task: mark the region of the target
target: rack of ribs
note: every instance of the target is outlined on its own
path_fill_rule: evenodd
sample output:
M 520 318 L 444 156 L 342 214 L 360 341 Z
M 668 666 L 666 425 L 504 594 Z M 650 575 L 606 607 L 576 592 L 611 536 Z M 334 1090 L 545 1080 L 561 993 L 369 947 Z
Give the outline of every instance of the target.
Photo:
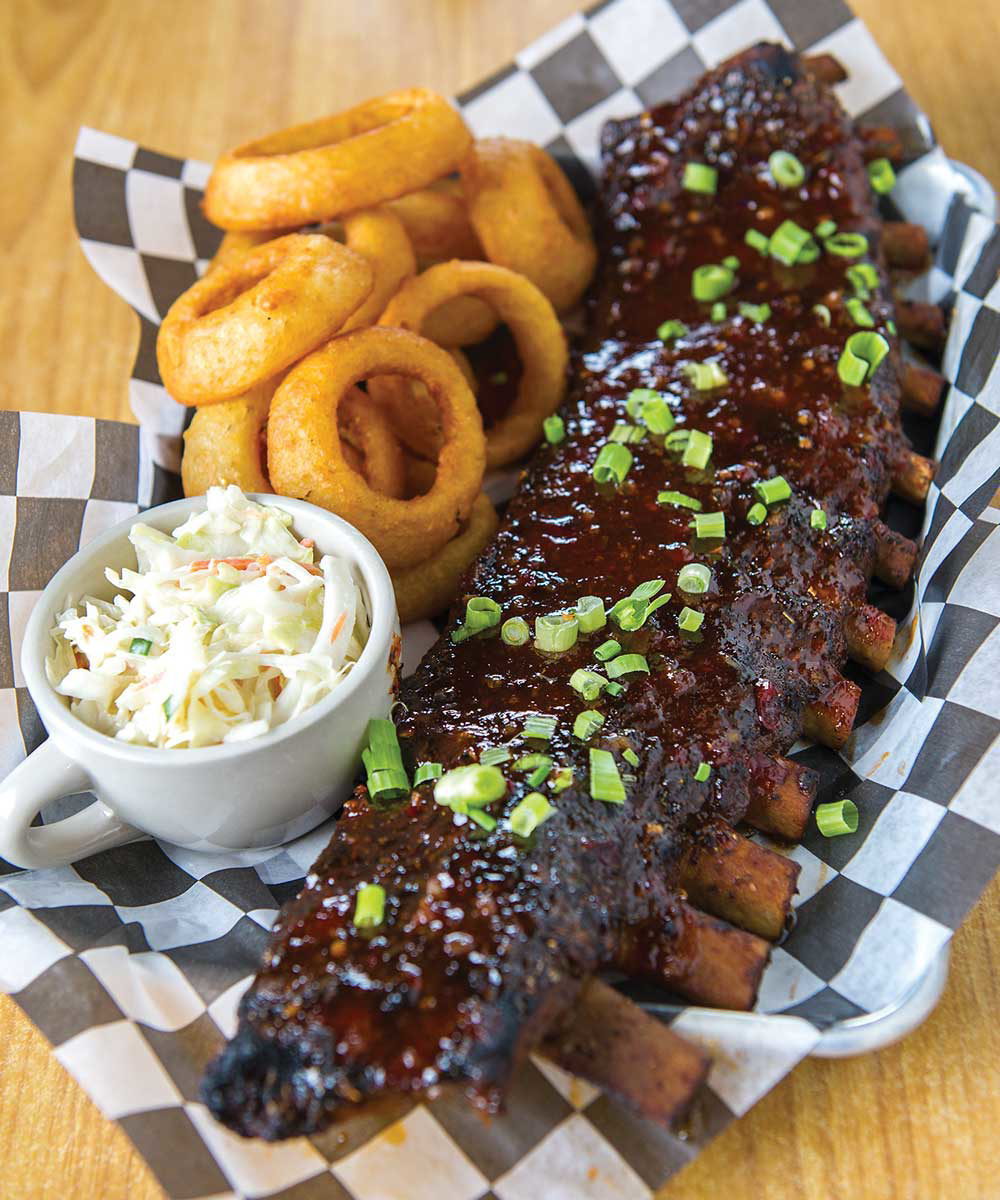
M 405 766 L 474 764 L 485 747 L 510 746 L 505 793 L 491 808 L 487 830 L 436 801 L 433 780 L 392 804 L 375 804 L 359 785 L 297 898 L 282 911 L 258 975 L 241 1004 L 238 1032 L 207 1072 L 203 1093 L 214 1115 L 239 1134 L 274 1139 L 316 1131 L 363 1102 L 387 1093 L 420 1096 L 454 1086 L 492 1112 L 527 1052 L 547 1054 L 667 1124 L 683 1110 L 706 1073 L 705 1057 L 600 980 L 603 971 L 654 982 L 690 1003 L 749 1009 L 772 944 L 788 923 L 798 867 L 737 831 L 742 823 L 790 840 L 802 837 L 816 790 L 812 773 L 785 757 L 801 734 L 837 749 L 849 737 L 860 689 L 840 672 L 848 658 L 876 671 L 887 662 L 895 623 L 866 600 L 872 575 L 900 587 L 911 573 L 916 548 L 879 519 L 890 490 L 920 503 L 933 473 L 901 433 L 900 403 L 930 412 L 942 390 L 939 376 L 902 367 L 898 339 L 911 331 L 928 346 L 941 340 L 941 317 L 926 307 L 894 308 L 889 267 L 915 266 L 927 243 L 910 225 L 890 229 L 880 220 L 865 165 L 874 151 L 892 153 L 892 137 L 857 132 L 826 85 L 824 68 L 772 45 L 755 46 L 711 71 L 681 100 L 606 127 L 597 222 L 601 259 L 563 413 L 565 438 L 536 452 L 495 539 L 472 570 L 445 633 L 402 687 L 395 721 Z M 581 637 L 563 653 L 506 644 L 495 628 L 455 640 L 468 596 L 491 598 L 508 618 L 575 612 L 579 597 L 599 596 L 608 607 L 651 579 L 665 582 L 655 612 Z M 547 754 L 572 782 L 558 793 L 542 785 L 556 812 L 527 838 L 515 837 L 506 818 L 531 787 L 512 762 L 530 752 Z M 593 650 L 610 637 L 647 664 L 586 702 L 569 685 L 574 670 L 606 671 Z M 867 380 L 843 381 L 837 369 L 848 338 L 866 327 L 884 336 L 889 352 Z M 631 427 L 630 468 L 620 481 L 597 482 L 592 468 L 616 425 Z M 592 798 L 590 750 L 609 751 L 625 790 L 623 804 Z M 384 887 L 385 913 L 377 929 L 359 929 L 352 920 L 360 886 Z M 805 171 L 798 185 L 778 187 L 768 160 L 777 150 L 793 154 Z M 730 272 L 715 299 L 693 296 L 692 273 L 708 264 Z M 689 596 L 677 584 L 680 569 L 695 562 L 711 570 L 708 591 Z M 716 168 L 714 191 L 684 188 L 687 163 Z M 772 234 L 793 221 L 802 255 L 784 262 Z M 648 389 L 662 418 L 638 432 L 636 389 Z M 557 719 L 548 742 L 523 736 L 532 713 Z M 604 722 L 585 740 L 572 732 L 581 709 L 598 711 Z M 699 537 L 697 515 L 722 514 L 725 536 Z M 711 437 L 709 461 L 683 454 L 694 430 Z M 703 615 L 698 629 L 681 627 L 685 606 Z

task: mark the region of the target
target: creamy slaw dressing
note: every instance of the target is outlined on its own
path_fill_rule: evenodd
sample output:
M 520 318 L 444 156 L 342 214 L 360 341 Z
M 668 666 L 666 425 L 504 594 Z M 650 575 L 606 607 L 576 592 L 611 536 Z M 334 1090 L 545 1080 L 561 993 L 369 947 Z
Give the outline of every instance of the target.
M 137 569 L 105 570 L 106 577 L 119 591 L 112 603 L 87 595 L 58 615 L 46 671 L 54 689 L 69 700 L 71 711 L 93 729 L 133 744 L 169 748 L 191 748 L 254 738 L 282 725 L 324 698 L 344 679 L 358 659 L 369 635 L 369 615 L 350 566 L 340 557 L 325 555 L 315 564 L 312 543 L 298 541 L 291 530 L 291 514 L 251 501 L 233 485 L 208 489 L 205 511 L 194 514 L 169 535 L 138 522 L 128 533 L 136 554 Z

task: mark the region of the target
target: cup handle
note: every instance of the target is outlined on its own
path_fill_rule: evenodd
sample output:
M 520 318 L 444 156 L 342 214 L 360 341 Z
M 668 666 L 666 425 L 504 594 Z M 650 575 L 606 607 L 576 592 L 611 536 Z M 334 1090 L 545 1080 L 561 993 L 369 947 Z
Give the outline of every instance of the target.
M 25 868 L 44 868 L 64 865 L 112 847 L 122 845 L 144 836 L 140 831 L 124 823 L 98 799 L 77 814 L 48 824 L 32 825 L 33 820 L 45 805 L 59 798 L 90 789 L 93 783 L 88 772 L 64 754 L 49 738 L 12 771 L 0 786 L 0 856 L 17 866 Z

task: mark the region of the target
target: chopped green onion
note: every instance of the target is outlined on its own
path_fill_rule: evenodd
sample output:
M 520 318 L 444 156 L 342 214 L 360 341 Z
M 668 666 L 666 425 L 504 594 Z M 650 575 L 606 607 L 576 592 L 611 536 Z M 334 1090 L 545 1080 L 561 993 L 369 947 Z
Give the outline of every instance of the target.
M 756 526 L 762 524 L 767 516 L 767 509 L 763 504 L 756 502 L 750 508 L 747 513 L 747 519 L 750 524 Z
M 663 435 L 668 433 L 674 428 L 675 420 L 669 404 L 665 398 L 655 393 L 652 398 L 648 398 L 642 403 L 639 418 L 651 433 L 658 435 Z
M 836 222 L 830 219 L 825 219 L 818 224 L 814 230 L 814 235 L 821 239 L 828 238 L 836 232 L 837 228 Z
M 466 813 L 469 809 L 486 807 L 503 797 L 507 789 L 506 780 L 497 766 L 478 764 L 471 764 L 450 769 L 435 783 L 434 800 L 443 806 L 452 808 L 455 812 Z
M 129 652 L 135 654 L 147 657 L 152 645 L 152 640 L 139 637 L 135 637 L 130 641 Z
M 685 606 L 678 615 L 678 627 L 685 632 L 697 632 L 702 626 L 704 619 L 704 612 Z
M 619 642 L 614 639 L 608 639 L 594 650 L 594 656 L 600 661 L 604 662 L 621 652 L 621 646 Z
M 831 314 L 829 308 L 824 304 L 815 304 L 811 310 L 825 327 L 829 327 L 831 323 Z
M 686 377 L 698 391 L 711 390 L 725 386 L 729 381 L 725 372 L 716 362 L 692 362 L 682 364 L 681 368 Z
M 878 286 L 879 278 L 876 268 L 870 263 L 856 263 L 848 267 L 845 272 L 846 277 L 850 283 L 855 294 L 861 301 L 870 299 L 872 290 Z
M 555 732 L 558 722 L 556 717 L 540 714 L 529 714 L 525 719 L 525 723 L 522 732 L 522 737 L 547 741 L 551 739 Z
M 869 162 L 867 169 L 871 186 L 876 193 L 881 195 L 888 194 L 895 186 L 896 178 L 892 163 L 886 158 L 882 157 Z
M 766 257 L 769 251 L 769 240 L 768 236 L 758 230 L 751 228 L 746 231 L 744 238 L 745 243 Z
M 613 680 L 617 679 L 624 675 L 636 672 L 649 673 L 649 668 L 646 658 L 642 655 L 634 653 L 628 653 L 620 655 L 608 663 L 606 668 L 609 678 Z
M 886 324 L 887 331 L 891 336 L 895 337 L 897 333 L 896 323 L 890 319 Z
M 495 817 L 479 808 L 470 808 L 465 815 L 479 827 L 488 833 L 493 832 L 496 828 L 498 823 Z
M 615 681 L 609 681 L 605 688 L 605 695 L 611 697 L 616 698 L 622 694 L 625 689 L 623 685 Z
M 870 328 L 875 324 L 874 319 L 870 313 L 859 298 L 855 297 L 850 297 L 845 302 L 845 306 L 855 325 Z
M 827 515 L 823 509 L 817 507 L 812 510 L 810 514 L 810 525 L 813 529 L 822 530 L 826 530 L 828 525 Z
M 526 621 L 520 617 L 512 617 L 505 621 L 501 628 L 501 639 L 506 645 L 519 646 L 526 644 L 530 637 L 530 630 Z
M 626 797 L 625 789 L 613 756 L 609 751 L 591 747 L 589 751 L 590 779 L 590 794 L 593 799 L 608 803 L 623 804 Z
M 698 563 L 691 563 L 683 566 L 678 574 L 677 585 L 680 589 L 690 594 L 700 594 L 708 592 L 712 577 L 712 570 L 704 564 Z
M 511 756 L 510 748 L 507 746 L 485 747 L 479 757 L 480 764 L 486 766 L 497 766 L 510 760 Z
M 690 162 L 685 164 L 682 180 L 682 186 L 684 190 L 707 195 L 712 195 L 716 194 L 718 173 L 716 168 L 702 163 Z
M 623 759 L 633 767 L 638 767 L 640 761 L 638 756 L 631 747 L 627 747 L 622 753 Z
M 706 264 L 695 268 L 692 274 L 692 294 L 696 300 L 706 302 L 718 300 L 729 292 L 735 284 L 735 273 L 729 267 L 719 264 Z
M 668 319 L 659 325 L 655 333 L 659 339 L 665 342 L 671 341 L 684 336 L 688 331 L 687 326 L 681 321 L 674 319 Z
M 548 786 L 553 792 L 558 794 L 570 787 L 573 783 L 574 773 L 571 767 L 559 767 L 550 780 Z
M 584 710 L 578 714 L 574 721 L 573 736 L 579 740 L 586 741 L 604 724 L 605 717 L 597 710 Z
M 579 668 L 572 673 L 569 682 L 571 687 L 581 695 L 583 699 L 588 701 L 597 699 L 605 685 L 606 681 L 601 675 L 594 671 L 583 668 Z
M 459 627 L 452 631 L 451 640 L 456 643 L 485 630 L 500 624 L 501 606 L 488 597 L 472 597 L 467 601 L 464 621 Z
M 395 728 L 391 720 L 373 718 L 368 722 L 367 733 L 368 744 L 361 754 L 366 771 L 366 783 L 370 797 L 374 800 L 392 800 L 401 798 L 409 792 L 409 780 L 404 766 Z
M 631 451 L 625 446 L 612 442 L 607 442 L 601 447 L 593 467 L 593 477 L 599 483 L 613 482 L 616 486 L 623 482 L 631 467 L 633 459 Z
M 534 791 L 524 797 L 509 814 L 508 823 L 511 830 L 517 837 L 527 838 L 543 823 L 557 811 L 540 792 Z
M 657 503 L 663 505 L 671 505 L 697 511 L 702 509 L 702 503 L 695 498 L 677 491 L 669 490 L 657 493 Z
M 701 469 L 705 469 L 711 457 L 713 447 L 713 440 L 712 435 L 693 429 L 683 453 L 681 461 L 682 465 Z
M 666 436 L 664 444 L 669 451 L 678 453 L 682 452 L 690 437 L 690 431 L 688 428 L 674 429 Z
M 769 155 L 768 164 L 771 176 L 775 183 L 782 188 L 792 188 L 800 186 L 804 182 L 806 174 L 804 166 L 796 156 L 787 151 L 778 150 Z
M 692 522 L 696 538 L 725 538 L 725 516 L 723 512 L 713 512 L 711 513 L 696 513 Z
M 513 769 L 517 771 L 531 771 L 544 765 L 547 770 L 551 768 L 553 760 L 548 755 L 536 752 L 532 752 L 523 756 L 514 762 Z
M 792 220 L 786 219 L 778 227 L 771 236 L 769 242 L 769 252 L 771 257 L 790 267 L 800 260 L 800 256 L 812 240 L 810 233 Z
M 790 486 L 783 476 L 778 475 L 772 478 L 755 482 L 753 486 L 755 493 L 764 504 L 770 505 L 784 501 L 790 498 L 792 491 Z
M 856 232 L 842 232 L 833 235 L 824 241 L 824 248 L 827 252 L 841 257 L 856 258 L 868 253 L 868 241 L 864 235 Z
M 670 599 L 669 593 L 653 600 L 662 590 L 666 582 L 660 579 L 647 581 L 637 586 L 630 595 L 617 602 L 610 611 L 611 618 L 622 630 L 634 631 L 640 628 L 649 616 Z
M 424 783 L 441 778 L 443 774 L 443 768 L 441 763 L 437 762 L 426 762 L 418 765 L 414 775 L 413 782 L 414 788 Z
M 856 833 L 858 826 L 858 809 L 851 799 L 842 800 L 820 804 L 815 811 L 817 827 L 824 838 Z
M 799 253 L 796 260 L 796 265 L 805 265 L 816 261 L 820 256 L 821 251 L 819 245 L 811 236 Z
M 384 920 L 386 892 L 382 886 L 375 884 L 365 884 L 360 887 L 357 893 L 353 923 L 358 928 L 374 928 L 380 926 Z
M 634 421 L 639 419 L 644 404 L 648 401 L 661 399 L 660 394 L 651 388 L 637 388 L 631 390 L 626 397 L 625 406 L 628 414 Z
M 849 336 L 838 361 L 837 369 L 839 378 L 848 386 L 859 386 L 871 378 L 889 351 L 889 343 L 881 334 L 870 331 L 859 331 Z
M 534 627 L 536 648 L 542 651 L 552 653 L 562 652 L 571 648 L 577 642 L 579 631 L 579 621 L 575 614 L 567 612 L 562 612 L 536 617 Z
M 580 632 L 585 634 L 594 632 L 604 627 L 607 621 L 603 600 L 595 596 L 583 596 L 578 599 L 575 612 Z
M 646 600 L 658 595 L 663 589 L 665 585 L 665 580 L 661 579 L 654 579 L 645 581 L 635 587 L 630 595 L 635 599 Z
M 739 302 L 738 307 L 738 311 L 740 315 L 746 317 L 756 323 L 761 324 L 767 321 L 770 317 L 772 311 L 770 305 L 766 303 L 760 304 L 754 304 L 746 302 Z
M 722 265 L 727 267 L 736 272 L 740 267 L 740 259 L 734 255 L 729 255 L 722 259 Z
M 644 440 L 647 432 L 644 428 L 624 422 L 616 422 L 609 435 L 609 441 L 622 444 L 638 443 Z
M 543 424 L 543 430 L 546 440 L 549 444 L 556 445 L 562 442 L 565 437 L 565 424 L 563 418 L 558 414 L 552 414 L 544 419 Z
M 710 320 L 714 323 L 721 323 L 726 319 L 727 313 L 727 307 L 724 301 L 719 301 L 712 304 L 710 311 Z
M 694 779 L 698 782 L 706 782 L 709 778 L 711 774 L 711 765 L 705 762 L 701 762 L 694 773 Z

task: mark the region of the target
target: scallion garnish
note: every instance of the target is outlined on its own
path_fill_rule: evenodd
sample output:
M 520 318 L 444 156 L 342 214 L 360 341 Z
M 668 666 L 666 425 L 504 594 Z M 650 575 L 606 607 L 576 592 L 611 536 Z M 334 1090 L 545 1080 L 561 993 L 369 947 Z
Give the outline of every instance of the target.
M 498 823 L 495 817 L 479 808 L 470 808 L 465 815 L 474 823 L 487 833 L 493 832 L 496 828 Z
M 625 789 L 613 756 L 609 751 L 591 747 L 589 751 L 590 781 L 590 794 L 593 799 L 608 803 L 623 804 L 626 797 Z
M 386 894 L 384 888 L 377 884 L 365 884 L 360 887 L 357 893 L 353 924 L 358 928 L 374 928 L 380 926 L 384 920 Z
M 660 324 L 656 330 L 656 334 L 659 339 L 665 342 L 671 341 L 684 336 L 688 331 L 688 327 L 681 321 L 674 319 L 668 319 Z
M 570 787 L 573 783 L 574 775 L 572 768 L 568 767 L 559 767 L 554 773 L 548 784 L 549 788 L 556 794 L 560 793 Z
M 702 163 L 690 162 L 685 164 L 682 180 L 682 186 L 685 190 L 701 194 L 712 195 L 716 194 L 718 173 L 716 168 Z
M 604 662 L 612 658 L 621 651 L 621 646 L 619 642 L 614 639 L 608 639 L 594 650 L 594 656 L 600 661 Z
M 593 467 L 593 477 L 597 483 L 613 483 L 617 486 L 623 482 L 631 467 L 633 460 L 633 456 L 631 452 L 626 446 L 612 442 L 606 442 L 601 448 L 598 454 Z
M 627 747 L 622 753 L 623 759 L 632 766 L 638 768 L 640 760 L 638 756 L 631 747 Z
M 837 369 L 839 378 L 848 386 L 859 386 L 869 380 L 889 352 L 889 343 L 881 334 L 871 331 L 859 331 L 849 336 L 838 361 Z
M 627 444 L 639 443 L 644 440 L 647 431 L 643 428 L 626 422 L 616 422 L 609 435 L 609 440 L 614 443 Z
M 710 320 L 717 324 L 722 322 L 726 319 L 727 313 L 727 307 L 725 301 L 717 301 L 711 305 L 710 312 Z
M 520 617 L 513 617 L 506 620 L 501 627 L 501 639 L 506 645 L 519 646 L 526 644 L 530 637 L 530 630 L 526 621 Z
M 861 300 L 856 297 L 849 297 L 845 302 L 845 307 L 855 325 L 867 328 L 872 328 L 875 324 L 874 319 Z
M 467 813 L 470 809 L 486 807 L 498 800 L 506 793 L 507 783 L 498 767 L 480 764 L 471 764 L 454 768 L 446 772 L 435 782 L 434 797 L 436 802 L 458 813 Z
M 709 778 L 711 774 L 711 765 L 703 761 L 698 766 L 694 774 L 695 781 L 700 782 L 706 782 Z
M 569 681 L 570 685 L 583 699 L 588 701 L 597 699 L 605 685 L 606 681 L 599 673 L 583 668 L 579 668 L 572 673 Z
M 789 499 L 792 493 L 791 488 L 783 476 L 777 475 L 772 478 L 758 481 L 753 484 L 754 490 L 761 502 L 769 506 Z
M 725 537 L 725 515 L 722 511 L 709 513 L 696 513 L 691 523 L 694 529 L 696 538 L 707 539 Z
M 810 514 L 810 524 L 811 528 L 819 530 L 826 530 L 828 526 L 828 520 L 825 511 L 821 508 L 817 507 L 812 510 Z
M 770 256 L 787 266 L 791 266 L 803 260 L 803 255 L 813 240 L 809 232 L 790 219 L 785 219 L 771 235 L 768 246 Z
M 703 507 L 701 501 L 684 493 L 672 490 L 668 490 L 657 493 L 657 504 L 675 506 L 685 508 L 694 511 L 700 511 Z
M 768 236 L 758 230 L 751 228 L 746 231 L 744 238 L 745 243 L 766 257 L 769 251 L 769 240 Z
M 530 714 L 525 718 L 525 722 L 521 737 L 547 741 L 551 739 L 555 732 L 558 722 L 556 717 L 540 714 Z
M 813 306 L 811 311 L 816 315 L 823 326 L 829 327 L 831 323 L 831 316 L 830 309 L 824 304 L 819 303 Z
M 647 401 L 660 399 L 660 394 L 655 390 L 648 388 L 635 388 L 628 393 L 625 403 L 626 412 L 634 420 L 640 419 L 643 406 Z
M 654 393 L 653 398 L 648 398 L 642 403 L 639 418 L 650 432 L 656 435 L 668 434 L 674 428 L 675 420 L 669 404 L 663 396 Z
M 696 429 L 692 429 L 681 459 L 682 465 L 700 469 L 706 468 L 711 457 L 713 446 L 713 436 Z
M 464 622 L 451 633 L 451 640 L 457 643 L 500 624 L 501 606 L 488 597 L 475 596 L 467 601 Z
M 642 654 L 628 653 L 619 656 L 607 663 L 606 669 L 610 679 L 615 680 L 626 674 L 639 672 L 649 674 L 649 667 L 646 659 Z
M 704 621 L 704 612 L 685 606 L 678 615 L 678 626 L 682 631 L 691 633 L 696 632 L 700 629 Z
M 876 268 L 870 263 L 856 263 L 848 267 L 845 272 L 846 277 L 851 285 L 855 295 L 861 300 L 865 301 L 870 299 L 872 290 L 877 287 L 879 280 Z
M 681 590 L 689 594 L 702 594 L 707 592 L 712 578 L 712 570 L 704 564 L 698 563 L 691 563 L 683 566 L 678 574 L 677 585 Z
M 549 755 L 533 752 L 519 758 L 513 765 L 513 770 L 528 772 L 544 767 L 546 771 L 550 770 L 553 762 Z
M 584 710 L 578 714 L 574 721 L 573 736 L 579 740 L 586 741 L 604 724 L 605 717 L 597 710 Z
M 736 255 L 728 255 L 722 259 L 722 265 L 727 267 L 733 271 L 737 271 L 741 265 L 740 260 Z
M 603 600 L 595 596 L 583 596 L 578 599 L 574 612 L 579 625 L 580 633 L 588 634 L 605 627 L 607 619 Z
M 896 323 L 891 319 L 886 322 L 886 327 L 887 331 L 891 336 L 895 337 L 897 333 Z
M 370 797 L 374 800 L 393 800 L 403 798 L 409 791 L 409 781 L 404 766 L 395 728 L 391 720 L 374 718 L 369 721 L 367 732 L 368 745 L 361 754 L 366 771 L 366 783 Z
M 882 157 L 872 161 L 866 166 L 871 186 L 876 193 L 881 195 L 888 194 L 895 186 L 896 178 L 892 163 L 886 158 Z
M 728 267 L 721 264 L 705 264 L 695 268 L 692 274 L 692 294 L 697 301 L 710 302 L 720 299 L 732 289 L 736 280 L 734 271 Z
M 618 601 L 610 611 L 611 619 L 623 630 L 634 631 L 640 628 L 649 616 L 670 599 L 669 593 L 654 600 L 665 586 L 665 580 L 651 580 L 639 585 L 629 596 Z
M 605 688 L 605 695 L 609 697 L 616 698 L 622 694 L 625 689 L 623 685 L 616 681 L 609 681 Z
M 758 526 L 764 522 L 768 514 L 765 505 L 759 502 L 755 502 L 750 508 L 747 513 L 747 519 L 748 523 L 754 526 Z
M 827 252 L 841 257 L 850 258 L 860 257 L 868 253 L 868 242 L 865 235 L 855 232 L 839 232 L 824 240 L 824 248 Z
M 828 838 L 845 834 L 852 834 L 857 831 L 859 814 L 856 806 L 850 799 L 846 799 L 820 804 L 816 809 L 815 813 L 817 826 L 821 835 Z
M 770 318 L 772 310 L 768 303 L 756 304 L 745 302 L 739 302 L 738 307 L 739 314 L 751 320 L 755 323 L 762 324 Z
M 517 837 L 527 838 L 545 821 L 557 811 L 540 792 L 534 791 L 524 797 L 509 814 L 508 823 L 511 830 Z
M 543 424 L 543 430 L 546 440 L 549 444 L 556 445 L 562 442 L 565 437 L 565 424 L 563 418 L 558 414 L 552 414 L 544 419 Z
M 544 756 L 540 756 L 546 758 L 545 762 L 541 763 L 532 770 L 528 776 L 527 781 L 529 787 L 536 788 L 542 786 L 551 771 L 552 760 Z
M 686 445 L 690 437 L 690 429 L 685 427 L 671 431 L 665 438 L 664 444 L 668 451 L 677 453 L 681 453 Z
M 510 748 L 507 746 L 485 747 L 480 754 L 479 759 L 480 764 L 486 766 L 497 766 L 510 760 L 511 756 Z
M 443 774 L 443 767 L 441 763 L 437 762 L 425 762 L 418 765 L 415 772 L 413 780 L 413 786 L 417 787 L 427 782 L 439 779 Z
M 728 377 L 720 365 L 714 362 L 692 362 L 682 364 L 682 372 L 698 391 L 711 390 L 725 386 L 728 382 Z
M 550 653 L 562 652 L 571 648 L 577 642 L 579 631 L 579 621 L 574 612 L 560 612 L 537 617 L 534 625 L 535 645 L 539 650 Z
M 787 189 L 800 186 L 805 180 L 805 168 L 799 159 L 789 151 L 777 150 L 770 155 L 768 161 L 769 170 L 772 178 L 779 187 Z
M 833 235 L 837 229 L 837 223 L 830 219 L 826 219 L 817 224 L 814 230 L 814 235 L 820 239 L 824 239 Z
M 148 656 L 153 642 L 149 639 L 136 637 L 131 640 L 128 652 L 142 656 Z

